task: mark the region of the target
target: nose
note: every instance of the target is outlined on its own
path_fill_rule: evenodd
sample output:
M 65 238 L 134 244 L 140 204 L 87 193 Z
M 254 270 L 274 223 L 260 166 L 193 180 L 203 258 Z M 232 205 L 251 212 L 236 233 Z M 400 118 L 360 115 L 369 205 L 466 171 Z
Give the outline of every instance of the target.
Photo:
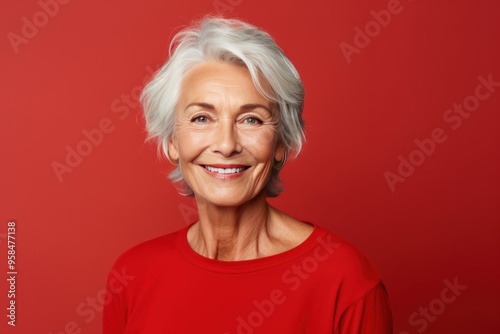
M 231 119 L 219 119 L 217 126 L 214 128 L 212 145 L 211 146 L 212 151 L 219 153 L 224 156 L 227 157 L 231 156 L 241 151 L 241 146 L 238 139 L 238 133 L 236 125 Z

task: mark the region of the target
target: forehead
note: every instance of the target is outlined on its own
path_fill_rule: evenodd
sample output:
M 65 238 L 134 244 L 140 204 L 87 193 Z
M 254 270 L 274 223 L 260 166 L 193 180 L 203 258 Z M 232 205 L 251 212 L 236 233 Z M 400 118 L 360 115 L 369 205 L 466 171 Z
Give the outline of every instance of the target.
M 249 71 L 245 66 L 223 62 L 211 61 L 198 64 L 189 71 L 183 81 L 181 87 L 180 104 L 192 102 L 198 100 L 197 102 L 216 102 L 214 101 L 202 101 L 208 99 L 223 99 L 228 98 L 240 101 L 246 103 L 259 103 L 269 105 L 269 101 L 263 96 L 255 86 Z M 264 89 L 267 89 L 267 85 L 263 82 Z

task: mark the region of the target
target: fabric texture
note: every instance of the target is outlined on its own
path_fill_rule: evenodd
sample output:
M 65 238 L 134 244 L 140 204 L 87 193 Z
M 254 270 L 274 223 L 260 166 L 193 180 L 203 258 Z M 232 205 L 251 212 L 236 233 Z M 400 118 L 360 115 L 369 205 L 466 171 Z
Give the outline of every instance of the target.
M 298 246 L 280 254 L 252 260 L 238 261 L 219 261 L 204 257 L 194 251 L 187 242 L 187 228 L 144 242 L 123 253 L 114 264 L 107 281 L 107 292 L 103 313 L 103 334 L 205 333 L 232 334 L 268 333 L 273 334 L 289 333 L 326 334 L 389 334 L 393 333 L 391 312 L 388 295 L 380 276 L 366 257 L 353 246 L 337 235 L 315 224 L 312 234 Z

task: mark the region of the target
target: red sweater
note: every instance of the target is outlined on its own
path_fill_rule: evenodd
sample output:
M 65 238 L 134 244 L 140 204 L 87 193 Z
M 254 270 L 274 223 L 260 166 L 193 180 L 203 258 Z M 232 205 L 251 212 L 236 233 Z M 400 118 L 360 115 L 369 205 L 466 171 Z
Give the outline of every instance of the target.
M 304 242 L 292 249 L 276 255 L 252 260 L 238 261 L 219 261 L 204 257 L 192 250 L 187 241 L 187 227 L 177 232 L 159 237 L 136 246 L 127 251 L 117 259 L 109 276 L 103 316 L 103 334 L 154 334 L 159 333 L 188 334 L 256 334 L 260 333 L 279 334 L 303 333 L 312 334 L 352 334 L 356 333 L 383 334 L 392 333 L 392 316 L 386 290 L 377 273 L 365 256 L 337 235 L 315 225 L 313 232 Z

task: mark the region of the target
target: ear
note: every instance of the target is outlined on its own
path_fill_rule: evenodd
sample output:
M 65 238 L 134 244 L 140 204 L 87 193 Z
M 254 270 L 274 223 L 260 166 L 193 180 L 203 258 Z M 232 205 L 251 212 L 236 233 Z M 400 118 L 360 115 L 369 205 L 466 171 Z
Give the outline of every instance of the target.
M 175 136 L 171 136 L 168 140 L 168 144 L 167 142 L 168 148 L 168 153 L 170 157 L 173 161 L 175 161 L 179 159 L 179 155 L 178 144 L 176 139 Z
M 281 140 L 277 142 L 274 153 L 274 157 L 275 161 L 282 161 L 285 157 L 285 146 L 282 142 Z

